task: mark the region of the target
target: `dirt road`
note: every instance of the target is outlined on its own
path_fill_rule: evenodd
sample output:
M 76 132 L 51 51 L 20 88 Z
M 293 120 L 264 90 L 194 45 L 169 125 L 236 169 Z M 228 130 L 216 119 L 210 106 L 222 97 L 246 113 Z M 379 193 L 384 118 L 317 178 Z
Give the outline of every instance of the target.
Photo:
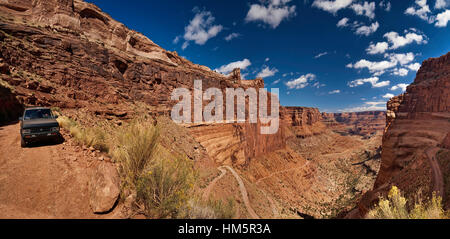
M 227 170 L 219 166 L 218 170 L 222 173 L 220 175 L 213 179 L 209 185 L 208 185 L 203 194 L 203 199 L 206 200 L 207 200 L 210 194 L 212 189 L 213 189 L 215 185 L 222 177 L 226 175 Z
M 436 158 L 436 155 L 439 150 L 439 148 L 435 147 L 431 148 L 430 148 L 425 151 L 427 156 L 429 160 L 432 171 L 433 178 L 433 182 L 434 188 L 433 186 L 433 191 L 437 193 L 437 196 L 440 196 L 442 199 L 444 196 L 444 184 L 442 172 Z
M 77 150 L 77 146 L 71 146 L 66 143 L 57 145 L 43 145 L 26 148 L 20 147 L 19 123 L 0 127 L 0 218 L 103 218 L 107 215 L 96 215 L 92 213 L 89 204 L 88 181 L 91 170 L 89 158 L 85 156 L 83 150 Z
M 259 219 L 261 217 L 259 217 L 251 206 L 250 203 L 247 190 L 242 180 L 235 170 L 229 166 L 223 166 L 220 168 L 225 168 L 229 170 L 235 178 L 239 185 L 239 187 L 242 197 L 244 203 L 251 218 L 255 219 Z
M 221 173 L 220 175 L 213 179 L 209 185 L 208 185 L 203 194 L 203 199 L 208 199 L 209 195 L 216 184 L 219 180 L 225 176 L 227 171 L 226 169 L 230 170 L 238 183 L 242 198 L 246 207 L 248 213 L 255 219 L 259 218 L 259 217 L 251 206 L 249 201 L 248 196 L 247 190 L 242 180 L 235 170 L 228 166 L 221 166 L 217 168 Z M 269 202 L 271 206 L 272 211 L 274 218 L 275 218 L 279 217 L 279 213 L 275 205 L 275 203 L 271 197 L 269 197 L 265 191 L 260 189 L 260 190 L 265 196 Z

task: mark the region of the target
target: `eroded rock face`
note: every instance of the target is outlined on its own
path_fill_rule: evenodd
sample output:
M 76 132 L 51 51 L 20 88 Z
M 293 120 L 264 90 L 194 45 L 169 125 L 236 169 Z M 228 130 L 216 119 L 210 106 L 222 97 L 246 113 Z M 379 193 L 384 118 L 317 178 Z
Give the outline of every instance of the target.
M 286 148 L 286 139 L 290 137 L 307 137 L 315 134 L 319 134 L 324 130 L 324 126 L 321 122 L 321 114 L 317 108 L 299 107 L 280 107 L 280 123 L 278 132 L 274 134 L 266 135 L 260 133 L 261 124 L 252 124 L 248 123 L 242 124 L 210 124 L 194 125 L 190 126 L 190 131 L 198 142 L 202 144 L 214 160 L 219 163 L 229 164 L 244 165 L 248 164 L 251 159 L 261 156 L 274 151 Z
M 95 172 L 92 176 L 89 184 L 90 196 L 90 204 L 91 208 L 94 213 L 105 213 L 110 211 L 115 205 L 119 197 L 120 191 L 120 179 L 117 171 L 114 165 L 109 163 L 100 163 Z
M 24 107 L 23 106 L 19 101 L 16 96 L 12 89 L 2 85 L 0 85 L 0 125 L 7 123 L 11 121 L 16 121 L 20 117 L 23 112 Z
M 231 87 L 261 85 L 262 80 L 248 81 L 241 81 L 239 72 L 225 76 L 193 63 L 181 57 L 175 52 L 166 51 L 141 34 L 131 30 L 104 13 L 95 5 L 75 0 L 55 1 L 21 1 L 7 0 L 0 4 L 1 19 L 0 34 L 3 44 L 0 50 L 0 58 L 12 68 L 13 79 L 18 83 L 18 92 L 27 104 L 51 105 L 63 108 L 103 108 L 107 105 L 119 105 L 134 101 L 142 101 L 154 107 L 154 111 L 165 115 L 174 103 L 170 99 L 170 95 L 174 88 L 181 87 L 192 89 L 194 79 L 202 80 L 204 87 L 216 87 L 220 88 Z M 44 84 L 54 87 L 55 91 L 50 94 L 49 90 L 37 91 L 27 87 L 31 81 L 37 81 L 40 85 Z M 29 101 L 31 92 L 36 99 Z
M 288 127 L 295 137 L 299 137 L 304 138 L 313 135 L 322 133 L 325 127 L 322 123 L 322 118 L 321 114 L 317 108 L 303 107 L 282 107 L 280 115 L 281 120 L 284 127 Z
M 322 113 L 323 120 L 325 124 L 331 128 L 337 129 L 341 128 L 343 130 L 348 132 L 352 134 L 356 134 L 364 136 L 369 135 L 384 130 L 385 126 L 386 116 L 386 112 L 382 111 L 369 111 L 365 112 L 359 112 L 337 113 Z
M 393 98 L 388 102 L 387 121 L 386 131 L 383 137 L 381 167 L 374 186 L 374 190 L 366 194 L 359 205 L 360 212 L 363 216 L 377 200 L 378 196 L 386 194 L 392 185 L 396 185 L 409 197 L 420 193 L 424 196 L 431 196 L 433 190 L 444 197 L 444 202 L 450 195 L 437 187 L 442 178 L 437 176 L 439 169 L 432 164 L 432 159 L 439 150 L 444 150 L 450 130 L 450 52 L 441 57 L 428 59 L 424 61 L 416 76 L 414 83 L 409 86 L 404 94 Z M 442 172 L 444 176 L 449 172 Z

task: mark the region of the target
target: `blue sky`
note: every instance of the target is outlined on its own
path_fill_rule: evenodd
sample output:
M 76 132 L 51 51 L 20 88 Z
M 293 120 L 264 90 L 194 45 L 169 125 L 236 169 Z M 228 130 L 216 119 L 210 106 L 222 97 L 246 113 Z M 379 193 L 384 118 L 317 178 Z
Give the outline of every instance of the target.
M 226 74 L 234 66 L 240 66 L 246 79 L 251 79 L 263 75 L 267 88 L 274 87 L 280 88 L 281 105 L 318 107 L 322 111 L 332 112 L 347 111 L 383 110 L 389 97 L 400 94 L 404 88 L 414 80 L 415 74 L 422 61 L 430 57 L 438 57 L 450 51 L 450 0 L 357 1 L 353 0 L 239 0 L 232 1 L 218 0 L 203 0 L 181 1 L 177 0 L 151 1 L 88 0 L 131 29 L 141 32 L 163 48 L 175 52 L 198 64 L 205 65 Z

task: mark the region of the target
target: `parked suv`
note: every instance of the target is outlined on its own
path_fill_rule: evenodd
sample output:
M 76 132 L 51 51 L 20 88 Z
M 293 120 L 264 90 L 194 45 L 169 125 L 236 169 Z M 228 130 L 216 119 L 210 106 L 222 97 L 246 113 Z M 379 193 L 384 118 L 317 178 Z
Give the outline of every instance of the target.
M 50 139 L 55 141 L 59 139 L 60 135 L 59 130 L 60 130 L 58 122 L 56 120 L 57 116 L 53 114 L 50 108 L 44 107 L 31 107 L 24 110 L 23 116 L 19 118 L 20 122 L 21 146 L 24 147 L 31 142 L 36 142 Z

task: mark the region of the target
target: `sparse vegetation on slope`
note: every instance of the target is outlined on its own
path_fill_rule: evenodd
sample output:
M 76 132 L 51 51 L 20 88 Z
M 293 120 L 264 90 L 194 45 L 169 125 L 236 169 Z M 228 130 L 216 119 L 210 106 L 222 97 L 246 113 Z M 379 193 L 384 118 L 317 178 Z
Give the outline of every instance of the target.
M 442 206 L 442 199 L 438 197 L 433 193 L 432 199 L 426 202 L 419 200 L 419 202 L 414 204 L 413 209 L 409 209 L 407 204 L 407 200 L 396 186 L 393 186 L 389 192 L 387 199 L 386 198 L 380 197 L 379 203 L 368 213 L 367 218 L 372 219 L 442 219 L 446 218 L 445 212 Z
M 191 199 L 183 208 L 178 217 L 180 218 L 203 219 L 231 219 L 235 217 L 236 213 L 236 207 L 235 202 L 231 199 L 225 200 L 227 201 L 209 199 L 208 201 L 197 199 Z
M 91 128 L 87 127 L 83 127 L 73 120 L 65 116 L 60 116 L 57 120 L 60 126 L 64 128 L 70 132 L 71 136 L 75 138 L 75 139 L 79 144 L 99 150 L 102 152 L 108 152 L 109 148 L 107 141 L 107 136 L 105 131 L 99 126 L 93 127 Z
M 436 155 L 437 160 L 443 173 L 444 187 L 444 195 L 450 195 L 450 150 L 445 149 L 441 149 Z M 444 198 L 444 207 L 446 210 L 450 210 L 450 200 L 448 196 Z
M 119 170 L 121 175 L 123 175 L 122 182 L 124 187 L 134 190 L 146 167 L 150 165 L 156 150 L 159 136 L 159 130 L 149 123 L 139 122 L 136 121 L 118 131 L 114 141 L 114 145 L 111 153 L 114 159 L 118 162 L 120 166 Z
M 168 148 L 162 141 L 168 138 L 168 135 L 161 135 L 160 127 L 164 127 L 160 119 L 157 124 L 152 120 L 145 117 L 139 117 L 131 122 L 118 127 L 113 127 L 105 123 L 100 123 L 92 127 L 82 125 L 66 116 L 62 116 L 60 110 L 56 108 L 52 110 L 59 116 L 58 121 L 61 127 L 67 130 L 74 139 L 81 145 L 98 149 L 108 154 L 118 165 L 118 169 L 121 180 L 121 198 L 125 199 L 131 194 L 136 193 L 136 210 L 150 218 L 233 218 L 235 214 L 235 205 L 231 200 L 226 201 L 210 199 L 206 200 L 200 199 L 199 193 L 195 190 L 198 174 L 194 167 L 194 162 L 181 153 Z
M 192 162 L 187 159 L 177 158 L 169 159 L 159 158 L 161 159 L 156 159 L 152 166 L 148 167 L 145 173 L 140 176 L 137 183 L 137 198 L 145 207 L 145 212 L 148 217 L 163 218 L 173 218 L 177 217 L 181 209 L 188 201 L 194 185 L 195 177 Z

